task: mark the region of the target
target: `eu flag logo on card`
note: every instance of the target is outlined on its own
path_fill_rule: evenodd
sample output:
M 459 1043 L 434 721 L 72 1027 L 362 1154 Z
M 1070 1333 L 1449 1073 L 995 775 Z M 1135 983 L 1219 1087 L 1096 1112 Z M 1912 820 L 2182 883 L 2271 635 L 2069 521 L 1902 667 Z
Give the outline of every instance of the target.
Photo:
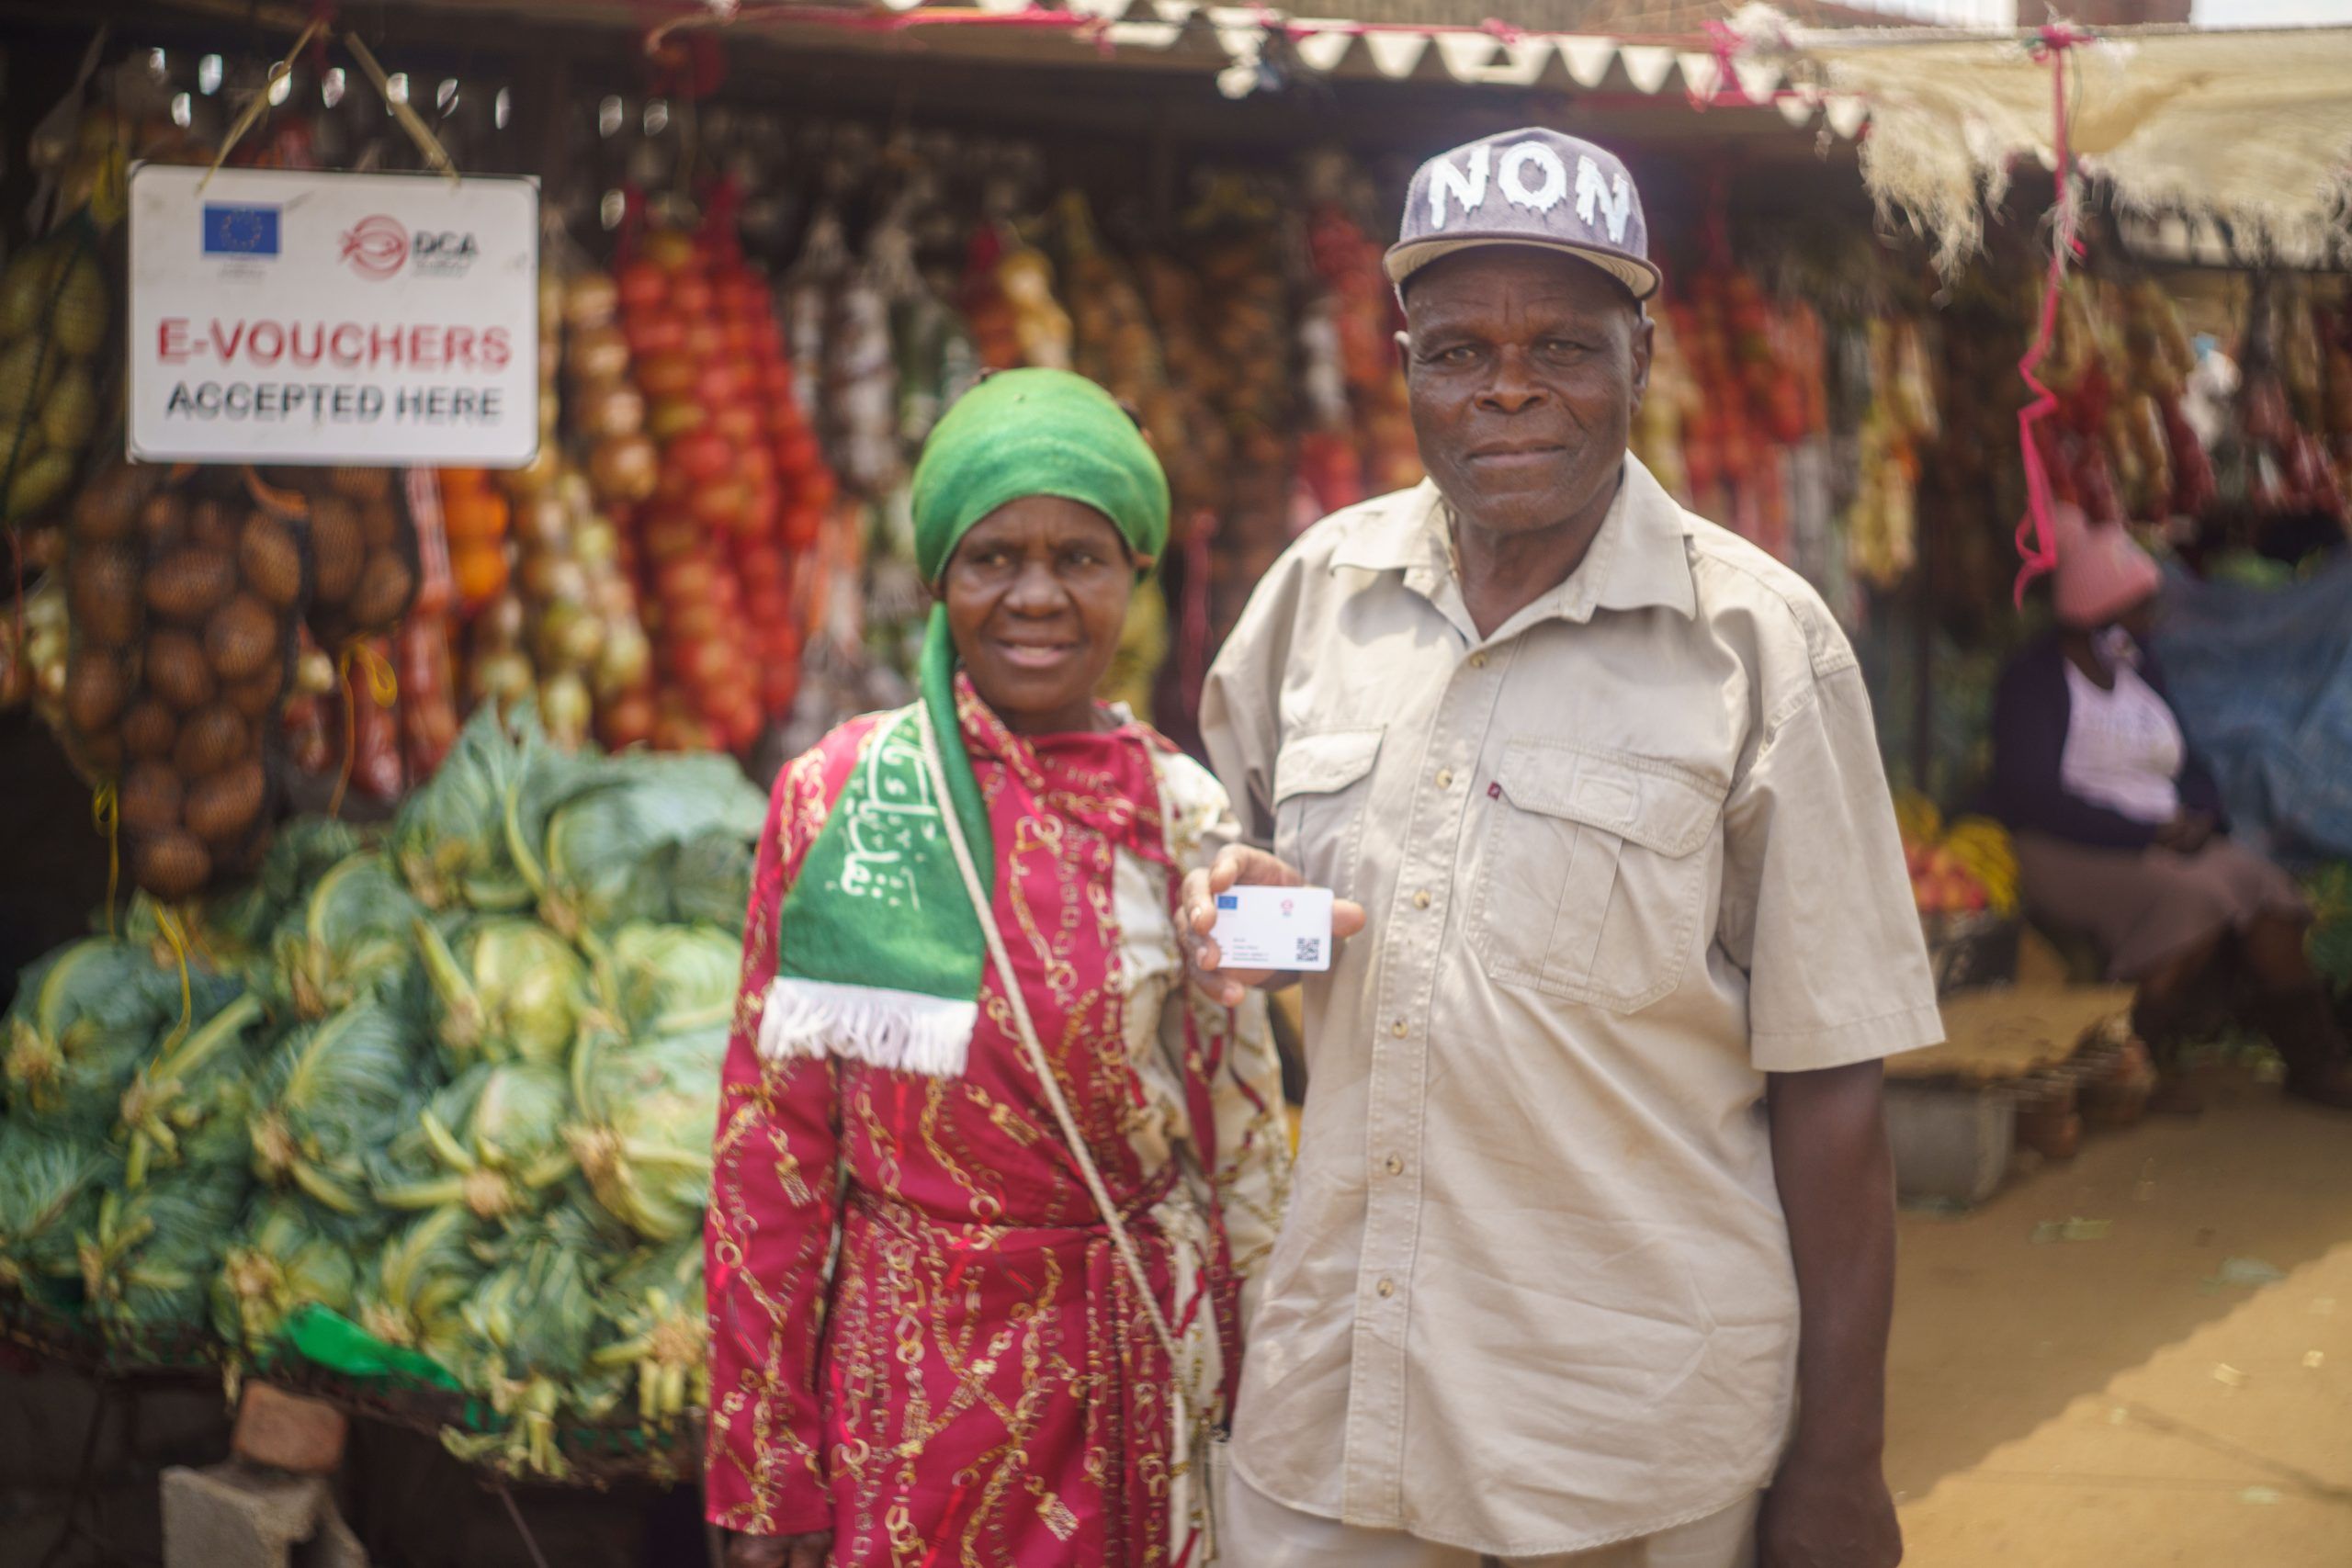
M 279 254 L 279 209 L 273 206 L 237 206 L 207 204 L 203 209 L 203 250 L 206 254 L 273 256 Z

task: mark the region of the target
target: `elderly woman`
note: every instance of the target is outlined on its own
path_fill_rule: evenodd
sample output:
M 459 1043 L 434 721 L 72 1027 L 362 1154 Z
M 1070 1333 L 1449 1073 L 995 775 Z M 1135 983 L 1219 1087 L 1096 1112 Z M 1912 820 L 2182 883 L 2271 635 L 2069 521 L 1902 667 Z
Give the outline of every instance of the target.
M 780 774 L 759 853 L 736 1024 L 726 1069 L 707 1249 L 714 1381 L 706 1475 L 708 1517 L 732 1531 L 731 1563 L 850 1568 L 933 1560 L 995 1568 L 1166 1568 L 1204 1562 L 1209 1542 L 1204 1461 L 1238 1376 L 1241 1284 L 1271 1242 L 1288 1171 L 1277 1063 L 1261 1013 L 1218 1010 L 1187 985 L 1173 917 L 1182 875 L 1233 836 L 1227 801 L 1210 774 L 1092 694 L 1114 656 L 1132 589 L 1167 538 L 1170 497 L 1160 468 L 1130 418 L 1094 384 L 1059 371 L 992 377 L 950 411 L 927 445 L 912 491 L 920 565 L 936 597 L 916 705 L 844 725 Z
M 2060 508 L 2054 593 L 2058 629 L 2019 653 L 2002 678 L 1993 715 L 1996 808 L 2017 833 L 2023 900 L 2033 917 L 2092 939 L 2113 978 L 2139 986 L 2134 1022 L 2161 1058 L 2177 1039 L 2187 996 L 2218 959 L 2235 960 L 2256 987 L 2245 1021 L 2269 1037 L 2288 1065 L 2288 1092 L 2338 1108 L 2352 1108 L 2352 1076 L 2342 1034 L 2303 947 L 2312 913 L 2290 875 L 2257 852 L 2232 839 L 2219 788 L 2188 745 L 2147 644 L 2162 575 L 2154 562 L 2120 526 L 2087 524 L 2073 507 Z

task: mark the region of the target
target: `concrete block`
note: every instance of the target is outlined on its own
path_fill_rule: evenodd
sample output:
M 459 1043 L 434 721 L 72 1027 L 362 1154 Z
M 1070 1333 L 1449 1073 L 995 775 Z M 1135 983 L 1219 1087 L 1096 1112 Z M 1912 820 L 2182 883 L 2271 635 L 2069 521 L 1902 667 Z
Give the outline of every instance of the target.
M 231 1463 L 205 1470 L 172 1469 L 162 1478 L 165 1568 L 366 1568 L 365 1553 L 340 1518 L 326 1482 L 320 1477 L 286 1475 Z
M 323 1402 L 289 1393 L 258 1379 L 246 1383 L 233 1432 L 233 1452 L 247 1462 L 306 1475 L 330 1475 L 341 1466 L 348 1434 L 348 1422 L 341 1411 Z

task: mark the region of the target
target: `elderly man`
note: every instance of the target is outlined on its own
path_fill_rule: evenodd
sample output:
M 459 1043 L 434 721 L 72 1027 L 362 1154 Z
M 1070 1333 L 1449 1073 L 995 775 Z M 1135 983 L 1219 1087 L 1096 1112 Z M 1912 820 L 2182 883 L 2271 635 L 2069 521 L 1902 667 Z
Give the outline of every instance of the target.
M 1241 1568 L 1473 1568 L 1482 1555 L 1547 1568 L 1888 1568 L 1902 1551 L 1880 1459 L 1894 1239 L 1880 1059 L 1940 1037 L 1932 987 L 1855 656 L 1816 595 L 1791 570 L 1674 502 L 1627 447 L 1652 358 L 1644 301 L 1658 286 L 1638 196 L 1618 159 L 1595 145 L 1531 129 L 1461 147 L 1419 172 L 1388 267 L 1404 296 L 1409 401 L 1430 481 L 1322 521 L 1271 570 L 1214 669 L 1203 730 L 1256 847 L 1231 850 L 1184 890 L 1201 984 L 1225 1000 L 1272 976 L 1219 971 L 1213 896 L 1238 882 L 1329 886 L 1372 922 L 1306 990 L 1310 1084 L 1291 1205 L 1252 1324 L 1221 1557 Z

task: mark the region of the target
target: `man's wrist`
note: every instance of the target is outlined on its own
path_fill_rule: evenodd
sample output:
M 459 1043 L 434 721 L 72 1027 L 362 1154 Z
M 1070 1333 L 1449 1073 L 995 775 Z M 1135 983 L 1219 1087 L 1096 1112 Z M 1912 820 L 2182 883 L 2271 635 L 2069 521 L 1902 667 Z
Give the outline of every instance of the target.
M 1883 1471 L 1883 1428 L 1840 1423 L 1817 1428 L 1801 1422 L 1783 1457 L 1783 1466 L 1797 1466 L 1824 1471 L 1867 1471 L 1876 1474 Z

